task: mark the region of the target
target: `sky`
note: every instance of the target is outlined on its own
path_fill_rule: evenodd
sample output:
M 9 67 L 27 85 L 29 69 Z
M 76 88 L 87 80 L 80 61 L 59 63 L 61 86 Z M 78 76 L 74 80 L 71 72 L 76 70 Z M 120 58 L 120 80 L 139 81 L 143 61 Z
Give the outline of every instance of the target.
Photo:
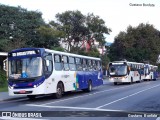
M 145 23 L 152 24 L 156 29 L 160 30 L 160 22 L 159 18 L 160 6 L 160 0 L 0 0 L 0 4 L 2 4 L 12 6 L 20 6 L 25 9 L 30 10 L 42 12 L 42 16 L 45 21 L 48 22 L 53 20 L 57 20 L 55 18 L 55 14 L 64 12 L 68 10 L 78 10 L 82 12 L 82 14 L 86 15 L 89 13 L 93 13 L 94 15 L 98 15 L 102 19 L 105 21 L 105 25 L 113 31 L 109 34 L 111 35 L 106 35 L 106 41 L 109 42 L 114 42 L 114 38 L 118 35 L 120 31 L 126 31 L 127 27 L 130 25 L 134 27 L 138 26 L 141 23 Z

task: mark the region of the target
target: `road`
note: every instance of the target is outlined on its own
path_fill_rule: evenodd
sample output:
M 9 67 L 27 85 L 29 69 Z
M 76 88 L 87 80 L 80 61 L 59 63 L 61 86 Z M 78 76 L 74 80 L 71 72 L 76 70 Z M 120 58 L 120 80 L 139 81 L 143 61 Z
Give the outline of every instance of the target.
M 93 119 L 97 120 L 102 119 L 106 120 L 111 118 L 116 120 L 123 119 L 133 119 L 132 117 L 134 117 L 134 119 L 145 119 L 158 120 L 160 119 L 155 116 L 151 116 L 146 118 L 139 116 L 138 117 L 139 113 L 153 112 L 160 111 L 160 80 L 156 80 L 158 81 L 144 81 L 140 83 L 126 84 L 116 85 L 116 86 L 111 83 L 107 82 L 103 85 L 93 89 L 93 91 L 89 93 L 87 93 L 80 91 L 76 92 L 72 92 L 64 94 L 63 98 L 59 99 L 54 99 L 51 95 L 45 96 L 41 96 L 37 98 L 34 100 L 30 100 L 26 97 L 17 99 L 2 101 L 0 103 L 0 111 L 30 111 L 35 112 L 50 111 L 54 111 L 56 112 L 51 112 L 45 113 L 43 114 L 48 114 L 48 116 L 55 116 L 55 117 L 51 119 L 59 119 L 68 120 L 75 119 L 81 120 L 83 117 L 83 120 L 90 120 L 91 115 Z M 128 113 L 126 114 L 130 117 L 123 117 L 123 113 Z M 43 117 L 43 115 L 41 119 L 50 119 L 52 118 L 47 117 Z M 82 117 L 77 117 L 77 116 L 81 116 Z M 93 112 L 88 112 L 91 111 Z M 113 117 L 112 115 L 113 112 Z M 67 115 L 68 117 L 65 116 Z M 59 117 L 62 116 L 64 117 Z M 120 116 L 121 118 L 118 117 Z

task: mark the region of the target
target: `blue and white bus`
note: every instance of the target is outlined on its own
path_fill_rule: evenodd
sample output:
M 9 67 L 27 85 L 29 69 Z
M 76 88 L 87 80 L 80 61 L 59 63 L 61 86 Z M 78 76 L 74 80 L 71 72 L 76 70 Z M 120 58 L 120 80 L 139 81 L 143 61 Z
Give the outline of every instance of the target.
M 8 53 L 8 83 L 9 95 L 26 95 L 29 97 L 28 98 L 32 99 L 36 97 L 36 95 L 46 94 L 50 94 L 54 93 L 56 97 L 57 98 L 61 98 L 63 93 L 69 91 L 83 90 L 88 92 L 92 90 L 92 87 L 98 86 L 103 84 L 102 76 L 101 59 L 99 58 L 85 56 L 68 53 L 51 50 L 43 48 L 23 48 L 21 49 L 17 49 L 12 51 Z

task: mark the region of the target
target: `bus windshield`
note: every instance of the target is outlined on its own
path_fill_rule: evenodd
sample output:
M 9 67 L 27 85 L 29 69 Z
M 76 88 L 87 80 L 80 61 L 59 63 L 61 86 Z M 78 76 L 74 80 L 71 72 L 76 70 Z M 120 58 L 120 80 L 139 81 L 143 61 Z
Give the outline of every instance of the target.
M 111 65 L 109 68 L 109 72 L 111 76 L 120 76 L 118 75 L 122 76 L 120 75 L 126 75 L 127 73 L 127 66 L 125 65 Z
M 27 58 L 21 59 L 10 60 L 9 63 L 9 78 L 15 79 L 22 78 L 30 78 L 37 77 L 42 75 L 42 58 L 40 57 L 31 57 Z

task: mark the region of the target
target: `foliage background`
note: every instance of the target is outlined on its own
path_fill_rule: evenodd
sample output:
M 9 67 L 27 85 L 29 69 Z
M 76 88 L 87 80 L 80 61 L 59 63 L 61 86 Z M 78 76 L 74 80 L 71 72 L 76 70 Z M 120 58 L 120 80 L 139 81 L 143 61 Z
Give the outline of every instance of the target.
M 102 60 L 103 69 L 107 69 L 107 64 L 111 61 L 125 59 L 129 61 L 141 62 L 150 63 L 155 65 L 159 65 L 156 63 L 160 50 L 160 31 L 155 28 L 152 24 L 144 23 L 140 23 L 137 27 L 129 26 L 127 27 L 126 31 L 122 31 L 115 37 L 114 41 L 111 46 L 107 46 L 107 50 L 104 55 L 100 55 L 98 51 L 94 46 L 94 40 L 98 41 L 100 46 L 103 46 L 108 38 L 104 37 L 112 32 L 111 28 L 107 27 L 105 21 L 97 15 L 94 15 L 93 13 L 89 13 L 86 15 L 82 15 L 81 11 L 75 10 L 77 11 L 66 11 L 62 13 L 57 13 L 55 17 L 57 19 L 51 21 L 47 24 L 42 18 L 42 13 L 38 11 L 29 11 L 26 9 L 19 7 L 13 7 L 0 4 L 0 51 L 8 52 L 14 49 L 26 47 L 42 47 L 55 50 L 76 53 L 74 54 L 79 54 L 96 57 L 100 57 Z M 69 49 L 65 49 L 60 46 L 61 40 L 65 41 L 69 45 Z M 84 39 L 91 47 L 86 51 L 83 47 L 82 49 Z M 4 76 L 2 72 L 1 77 L 2 80 L 3 75 Z

